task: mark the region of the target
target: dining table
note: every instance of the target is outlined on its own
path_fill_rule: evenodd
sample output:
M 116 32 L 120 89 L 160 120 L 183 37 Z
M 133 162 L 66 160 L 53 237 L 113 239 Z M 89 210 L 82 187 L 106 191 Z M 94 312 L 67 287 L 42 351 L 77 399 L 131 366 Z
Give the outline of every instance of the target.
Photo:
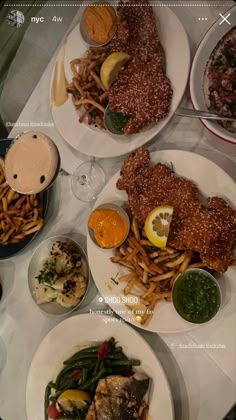
M 76 240 L 86 249 L 87 223 L 88 217 L 95 202 L 86 203 L 79 200 L 73 195 L 70 177 L 58 176 L 50 194 L 49 208 L 45 226 L 35 240 L 23 251 L 10 259 L 0 261 L 0 277 L 9 283 L 11 288 L 5 307 L 0 309 L 0 336 L 6 351 L 5 361 L 0 372 L 0 419 L 5 420 L 26 420 L 26 385 L 28 372 L 34 355 L 41 341 L 52 328 L 66 317 L 50 316 L 41 311 L 32 299 L 28 285 L 28 268 L 31 257 L 37 247 L 45 239 L 59 234 L 68 236 Z M 176 420 L 221 420 L 235 403 L 236 387 L 236 297 L 233 293 L 223 317 L 218 317 L 209 324 L 203 325 L 183 333 L 154 333 L 137 328 L 138 332 L 150 345 L 165 371 L 172 395 Z M 184 150 L 199 154 L 214 162 L 236 180 L 236 146 L 221 140 L 209 132 L 198 119 L 174 116 L 164 129 L 146 145 L 150 151 L 167 150 Z M 59 133 L 53 121 L 50 105 L 50 81 L 56 56 L 64 42 L 63 38 L 42 75 L 9 135 L 10 139 L 24 131 L 32 129 L 42 131 L 54 140 L 60 152 L 62 169 L 71 173 L 83 162 L 89 160 L 89 156 L 83 155 L 69 146 Z M 177 2 L 169 6 L 179 18 L 187 32 L 193 57 L 199 43 L 210 26 L 219 18 L 219 13 L 224 14 L 233 2 L 202 2 L 181 1 L 182 7 L 176 7 Z M 99 292 L 92 280 L 90 287 L 82 306 L 67 316 L 73 316 L 82 313 L 92 313 L 109 310 L 107 306 L 99 302 Z M 94 159 L 103 167 L 107 181 L 120 169 L 125 156 L 103 159 Z M 180 106 L 191 107 L 188 86 Z M 67 35 L 79 21 L 76 14 L 68 29 Z M 161 413 L 157 413 L 156 419 L 162 418 Z M 57 351 L 51 342 L 53 353 Z M 78 139 L 80 132 L 80 128 L 78 123 Z

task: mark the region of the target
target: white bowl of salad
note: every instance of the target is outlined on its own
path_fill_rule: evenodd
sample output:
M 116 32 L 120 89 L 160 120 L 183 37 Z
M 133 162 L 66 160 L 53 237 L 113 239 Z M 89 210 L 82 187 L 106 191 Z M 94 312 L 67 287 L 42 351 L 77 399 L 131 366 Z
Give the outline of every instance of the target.
M 201 120 L 204 126 L 213 134 L 223 140 L 236 144 L 236 28 L 233 24 L 236 18 L 236 6 L 229 10 L 230 15 L 229 19 L 232 23 L 231 27 L 227 24 L 219 24 L 222 18 L 218 19 L 214 25 L 210 28 L 202 40 L 195 55 L 192 65 L 190 77 L 190 91 L 192 103 L 195 109 L 208 110 L 214 113 L 228 117 L 235 118 L 234 122 L 225 121 Z
M 35 251 L 31 259 L 28 270 L 28 283 L 30 292 L 33 299 L 40 309 L 50 315 L 65 315 L 76 309 L 82 304 L 88 289 L 90 276 L 88 263 L 86 254 L 80 245 L 69 237 L 63 236 L 54 236 L 43 241 Z

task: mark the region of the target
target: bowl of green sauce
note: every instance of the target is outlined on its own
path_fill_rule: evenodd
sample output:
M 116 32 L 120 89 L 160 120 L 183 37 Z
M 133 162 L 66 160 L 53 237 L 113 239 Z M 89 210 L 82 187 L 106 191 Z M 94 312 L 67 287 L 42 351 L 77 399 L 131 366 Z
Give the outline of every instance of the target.
M 172 291 L 172 299 L 175 310 L 182 318 L 191 323 L 200 324 L 210 321 L 218 312 L 220 308 L 222 299 L 220 287 L 216 279 L 208 272 L 202 269 L 195 268 L 187 270 L 183 273 L 179 274 L 174 283 Z
M 120 112 L 114 112 L 110 110 L 109 106 L 107 106 L 104 116 L 104 123 L 107 130 L 114 134 L 120 135 L 124 135 L 124 131 L 123 130 L 125 126 L 130 118 L 130 116 L 125 115 Z

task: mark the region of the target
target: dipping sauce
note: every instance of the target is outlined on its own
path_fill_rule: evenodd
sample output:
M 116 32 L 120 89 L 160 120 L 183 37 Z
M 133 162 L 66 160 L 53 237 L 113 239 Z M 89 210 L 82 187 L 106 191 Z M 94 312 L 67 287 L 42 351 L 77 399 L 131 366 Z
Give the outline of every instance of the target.
M 116 29 L 117 19 L 116 14 L 114 10 L 110 5 L 102 3 L 102 5 L 95 5 L 87 6 L 83 14 L 83 24 L 88 36 L 95 42 L 99 44 L 103 44 L 109 41 L 112 37 Z
M 221 301 L 221 297 L 220 292 L 215 280 L 209 273 L 204 270 L 198 269 L 189 269 L 178 277 L 174 284 L 172 294 L 173 303 L 177 312 L 186 320 L 193 323 L 203 323 L 209 321 L 216 314 L 219 309 Z
M 7 183 L 15 191 L 24 194 L 36 194 L 44 190 L 49 186 L 56 174 L 60 161 L 58 149 L 52 140 L 47 136 L 42 133 L 35 131 L 30 131 L 20 135 L 8 150 L 5 160 L 5 171 Z
M 115 130 L 123 134 L 123 129 L 127 123 L 130 118 L 130 117 L 119 112 L 114 112 L 110 111 L 109 116 L 111 123 Z
M 126 222 L 122 216 L 119 212 L 113 209 L 97 209 L 92 212 L 89 218 L 88 224 L 89 228 L 93 230 L 94 237 L 98 245 L 103 248 L 112 248 L 117 246 L 124 240 L 127 233 L 128 226 Z
M 54 73 L 51 91 L 51 105 L 54 106 L 58 106 L 58 107 L 62 105 L 67 101 L 68 95 L 66 88 L 67 88 L 68 83 L 66 79 L 64 66 L 64 62 L 61 60 L 59 60 L 55 62 Z

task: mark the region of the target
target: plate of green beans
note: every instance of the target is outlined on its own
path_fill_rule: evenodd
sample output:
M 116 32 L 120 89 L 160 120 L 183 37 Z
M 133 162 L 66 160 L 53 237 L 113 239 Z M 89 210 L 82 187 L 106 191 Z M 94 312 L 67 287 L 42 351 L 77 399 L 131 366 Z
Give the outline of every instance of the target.
M 102 410 L 106 410 L 107 420 L 113 420 L 119 418 L 128 419 L 131 411 L 135 409 L 132 405 L 136 401 L 138 409 L 146 411 L 153 419 L 157 410 L 164 415 L 165 420 L 173 420 L 173 407 L 170 389 L 164 372 L 156 356 L 142 337 L 133 329 L 116 318 L 92 314 L 83 314 L 66 319 L 50 331 L 40 345 L 32 361 L 28 375 L 26 394 L 26 405 L 28 419 L 41 420 L 88 420 L 93 418 L 93 411 L 98 403 L 98 397 L 103 394 L 103 402 L 100 415 L 102 416 Z M 127 414 L 125 402 L 121 398 L 117 398 L 118 389 L 132 395 L 132 399 L 127 400 Z M 116 397 L 111 404 L 111 397 L 107 399 L 112 408 L 106 407 L 105 391 L 109 385 L 110 394 L 114 393 Z M 139 419 L 146 417 L 135 417 Z

